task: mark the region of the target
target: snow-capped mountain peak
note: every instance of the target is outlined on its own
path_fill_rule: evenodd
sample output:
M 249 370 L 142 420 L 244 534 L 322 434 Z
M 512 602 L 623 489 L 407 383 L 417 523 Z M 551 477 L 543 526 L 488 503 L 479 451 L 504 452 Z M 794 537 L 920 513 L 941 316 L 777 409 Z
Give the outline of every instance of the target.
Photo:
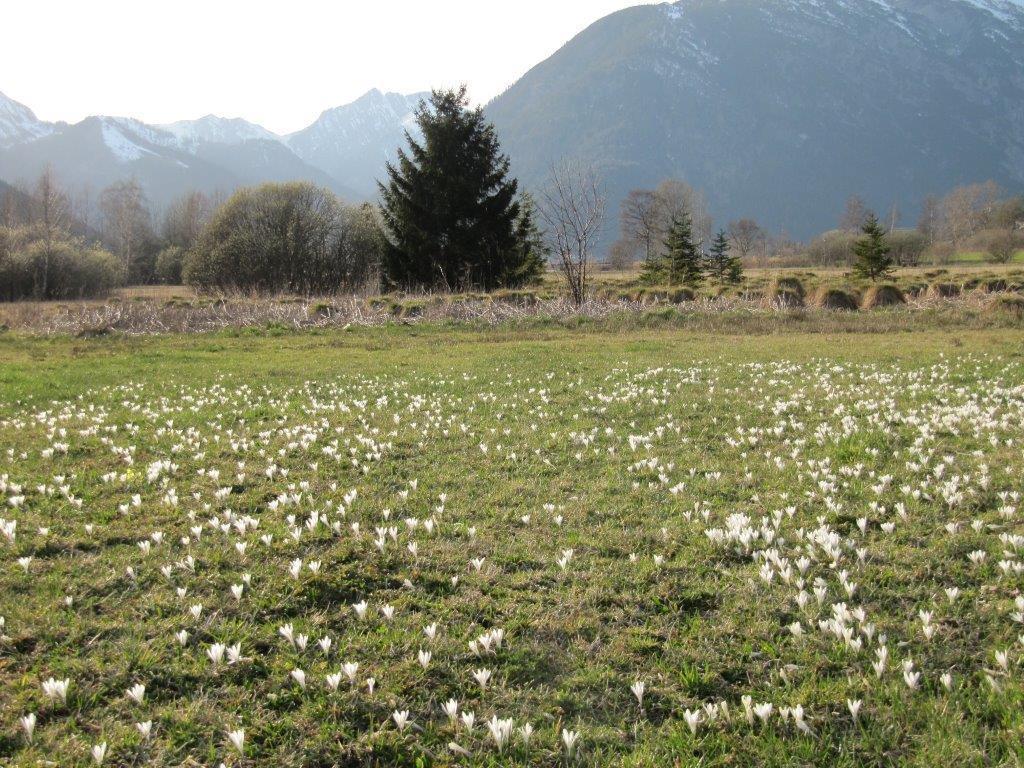
M 240 118 L 224 118 L 211 114 L 195 120 L 176 121 L 159 127 L 174 135 L 183 148 L 190 148 L 202 143 L 213 143 L 234 145 L 253 140 L 280 141 L 280 137 L 263 127 Z
M 125 125 L 117 119 L 103 119 L 100 123 L 103 142 L 114 157 L 121 163 L 125 163 L 140 159 L 147 154 L 155 153 L 137 141 L 137 136 L 133 135 L 131 131 L 125 130 Z
M 324 111 L 314 123 L 302 130 L 284 137 L 286 145 L 306 162 L 322 169 L 367 195 L 373 195 L 375 179 L 381 178 L 384 162 L 393 159 L 397 148 L 405 144 L 405 130 L 415 133 L 413 114 L 420 101 L 428 95 L 421 93 L 406 95 L 373 89 L 351 103 Z
M 53 132 L 54 126 L 38 119 L 31 109 L 0 93 L 0 147 L 2 147 L 33 140 L 48 135 Z

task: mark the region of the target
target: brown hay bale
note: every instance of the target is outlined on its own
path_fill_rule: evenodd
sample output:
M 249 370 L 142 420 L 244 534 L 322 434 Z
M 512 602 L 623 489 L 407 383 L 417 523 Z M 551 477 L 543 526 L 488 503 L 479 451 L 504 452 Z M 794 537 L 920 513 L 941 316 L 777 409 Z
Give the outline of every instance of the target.
M 672 303 L 676 304 L 693 301 L 696 297 L 694 290 L 688 287 L 680 287 L 672 290 L 668 295 L 668 300 Z
M 963 288 L 959 285 L 951 283 L 932 283 L 928 290 L 928 298 L 934 299 L 943 298 L 952 298 L 960 295 Z
M 803 285 L 797 278 L 791 277 L 780 278 L 776 277 L 770 285 L 765 297 L 771 304 L 787 307 L 803 307 L 805 302 L 805 293 Z
M 906 296 L 913 298 L 917 298 L 926 294 L 928 289 L 928 284 L 924 283 L 912 283 L 906 288 L 905 292 Z
M 993 297 L 986 305 L 984 311 L 985 315 L 991 317 L 1011 320 L 1017 322 L 1024 321 L 1024 297 L 1008 294 L 1000 294 Z
M 1003 279 L 990 279 L 985 283 L 984 288 L 986 292 L 993 293 L 999 293 L 1006 292 L 1009 288 L 1007 281 Z
M 850 311 L 858 309 L 858 301 L 856 296 L 849 292 L 835 288 L 827 288 L 823 286 L 812 295 L 811 304 L 814 308 L 844 311 Z
M 875 285 L 868 289 L 864 296 L 860 308 L 869 310 L 881 307 L 885 307 L 898 306 L 906 304 L 906 298 L 904 294 L 897 286 L 889 284 Z

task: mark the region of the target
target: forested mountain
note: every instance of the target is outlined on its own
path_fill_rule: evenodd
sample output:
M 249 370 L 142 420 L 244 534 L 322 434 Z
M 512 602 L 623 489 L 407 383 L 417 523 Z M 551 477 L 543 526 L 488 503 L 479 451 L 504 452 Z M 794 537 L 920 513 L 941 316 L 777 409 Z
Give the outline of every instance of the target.
M 631 188 L 650 186 L 671 175 L 703 190 L 718 221 L 750 215 L 769 226 L 803 238 L 835 225 L 848 195 L 859 194 L 880 211 L 897 202 L 911 218 L 924 197 L 966 182 L 992 179 L 1013 190 L 1024 190 L 1024 5 L 1018 0 L 684 0 L 671 4 L 629 8 L 596 22 L 487 106 L 517 172 L 528 186 L 541 184 L 552 161 L 571 156 L 595 165 L 604 177 L 612 208 Z

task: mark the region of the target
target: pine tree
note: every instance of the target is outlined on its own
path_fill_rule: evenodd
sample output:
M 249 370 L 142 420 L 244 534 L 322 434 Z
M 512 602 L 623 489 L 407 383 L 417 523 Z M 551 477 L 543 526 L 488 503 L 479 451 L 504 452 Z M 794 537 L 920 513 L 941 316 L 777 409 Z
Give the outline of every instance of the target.
M 729 258 L 724 278 L 725 282 L 732 285 L 736 285 L 743 282 L 743 268 L 741 256 L 733 254 Z
M 855 261 L 853 267 L 855 273 L 860 276 L 874 281 L 888 276 L 893 266 L 893 261 L 890 253 L 891 249 L 886 241 L 885 232 L 875 217 L 872 213 L 862 227 L 863 236 L 854 244 Z
M 517 252 L 507 259 L 499 283 L 505 286 L 515 286 L 524 285 L 537 280 L 543 272 L 550 256 L 551 251 L 545 241 L 544 234 L 537 223 L 536 204 L 530 193 L 524 193 L 519 200 L 519 214 L 516 220 L 516 244 Z
M 707 262 L 709 275 L 719 282 L 724 282 L 730 263 L 730 244 L 728 239 L 724 230 L 720 230 L 712 242 L 708 254 Z
M 652 285 L 657 285 L 662 283 L 666 280 L 667 272 L 667 260 L 664 254 L 661 254 L 656 251 L 653 251 L 644 261 L 641 268 L 640 281 L 645 284 Z
M 405 289 L 491 289 L 517 286 L 537 278 L 543 267 L 532 206 L 524 208 L 517 196 L 518 182 L 509 176 L 509 159 L 501 153 L 494 126 L 486 122 L 481 109 L 470 109 L 465 86 L 453 91 L 433 91 L 429 104 L 421 102 L 414 115 L 423 138 L 417 142 L 406 132 L 407 150 L 399 150 L 396 163 L 387 165 L 388 183 L 379 183 L 382 216 L 389 240 L 382 267 L 388 285 Z
M 692 223 L 689 214 L 685 212 L 674 219 L 665 244 L 668 279 L 669 286 L 679 284 L 693 288 L 699 286 L 703 279 L 703 260 L 699 249 L 693 238 Z

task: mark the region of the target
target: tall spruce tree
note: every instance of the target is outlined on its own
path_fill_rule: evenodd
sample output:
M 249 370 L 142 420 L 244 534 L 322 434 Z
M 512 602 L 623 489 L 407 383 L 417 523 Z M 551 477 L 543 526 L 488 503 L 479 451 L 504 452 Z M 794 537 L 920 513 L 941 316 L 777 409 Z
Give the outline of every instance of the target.
M 724 230 L 719 230 L 712 242 L 708 253 L 707 264 L 709 275 L 719 282 L 724 282 L 729 267 L 730 257 L 730 244 L 728 239 Z
M 724 282 L 729 284 L 736 285 L 743 282 L 743 267 L 741 257 L 737 254 L 730 254 L 728 261 L 728 265 L 725 272 L 724 278 Z
M 693 237 L 692 222 L 688 213 L 684 212 L 674 219 L 665 244 L 667 268 L 668 284 L 673 285 L 679 284 L 693 288 L 699 286 L 704 276 L 703 272 L 702 255 Z
M 470 109 L 465 86 L 456 90 L 434 91 L 428 103 L 422 101 L 414 114 L 423 139 L 417 142 L 407 133 L 408 150 L 399 149 L 397 163 L 387 165 L 388 183 L 379 183 L 382 216 L 389 241 L 383 264 L 384 279 L 390 286 L 405 289 L 489 290 L 520 285 L 538 277 L 544 265 L 531 205 L 523 206 L 517 194 L 518 182 L 509 176 L 509 159 L 501 153 L 494 127 L 485 120 L 481 109 Z
M 855 259 L 853 267 L 855 273 L 860 276 L 875 281 L 888 276 L 893 269 L 893 261 L 890 248 L 886 241 L 885 232 L 875 215 L 871 213 L 862 227 L 862 237 L 858 239 L 853 248 Z

